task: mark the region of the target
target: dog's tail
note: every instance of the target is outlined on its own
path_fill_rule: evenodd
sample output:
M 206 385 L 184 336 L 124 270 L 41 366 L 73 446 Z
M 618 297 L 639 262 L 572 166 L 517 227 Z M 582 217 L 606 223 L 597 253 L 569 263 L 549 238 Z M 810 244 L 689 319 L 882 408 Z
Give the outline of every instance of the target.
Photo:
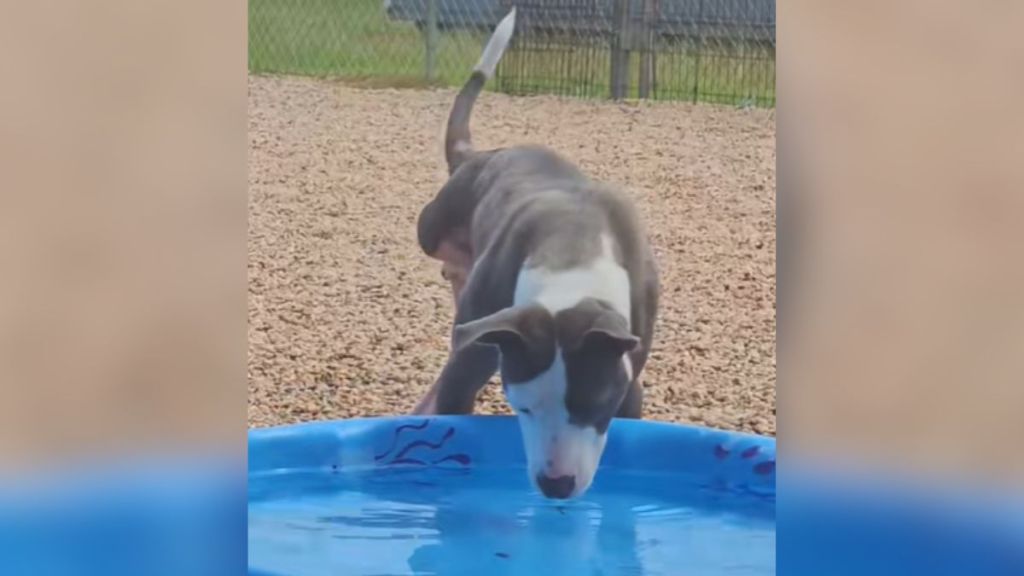
M 497 26 L 470 77 L 457 96 L 448 119 L 445 143 L 445 154 L 450 174 L 454 173 L 458 166 L 470 156 L 473 150 L 469 126 L 469 120 L 475 102 L 487 80 L 494 75 L 497 66 L 509 43 L 514 31 L 516 10 L 514 6 Z

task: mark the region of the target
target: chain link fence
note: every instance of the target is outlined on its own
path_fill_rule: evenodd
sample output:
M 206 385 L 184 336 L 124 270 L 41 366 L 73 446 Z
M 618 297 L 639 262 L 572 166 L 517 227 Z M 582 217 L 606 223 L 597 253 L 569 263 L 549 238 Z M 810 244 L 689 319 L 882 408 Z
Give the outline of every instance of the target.
M 554 94 L 601 98 L 643 98 L 700 101 L 746 106 L 775 106 L 775 0 L 249 0 L 249 68 L 252 73 L 275 73 L 336 77 L 367 86 L 407 87 L 433 85 L 459 86 L 465 81 L 495 25 L 513 5 L 517 7 L 516 33 L 490 87 L 512 94 Z

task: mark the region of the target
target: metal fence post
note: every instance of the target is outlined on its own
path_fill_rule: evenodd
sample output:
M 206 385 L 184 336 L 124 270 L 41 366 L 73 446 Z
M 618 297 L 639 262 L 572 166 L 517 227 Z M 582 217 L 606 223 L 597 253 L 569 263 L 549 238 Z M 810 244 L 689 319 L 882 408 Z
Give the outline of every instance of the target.
M 639 77 L 638 96 L 642 99 L 649 98 L 655 82 L 655 60 L 656 56 L 655 52 L 654 29 L 657 13 L 659 9 L 658 0 L 643 0 L 642 23 L 640 29 L 640 47 L 641 51 Z
M 692 97 L 693 102 L 697 102 L 699 94 L 700 71 L 701 63 L 701 57 L 704 47 L 703 37 L 704 29 L 704 0 L 700 0 L 699 5 L 698 17 L 696 23 L 696 39 L 697 47 L 695 57 L 694 82 L 693 86 Z
M 630 25 L 630 0 L 614 0 L 613 21 L 613 36 L 610 59 L 610 80 L 611 98 L 617 100 L 625 98 L 628 93 L 629 85 L 629 72 L 630 54 L 628 37 Z
M 437 79 L 436 62 L 439 39 L 438 22 L 438 4 L 439 0 L 427 0 L 427 9 L 425 31 L 425 76 L 428 83 L 435 83 Z

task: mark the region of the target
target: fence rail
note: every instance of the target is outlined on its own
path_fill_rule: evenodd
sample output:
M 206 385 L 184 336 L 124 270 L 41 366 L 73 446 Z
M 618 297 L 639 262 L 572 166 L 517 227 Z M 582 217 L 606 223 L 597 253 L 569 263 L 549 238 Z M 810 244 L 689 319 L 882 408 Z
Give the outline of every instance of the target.
M 341 77 L 372 85 L 461 85 L 493 28 L 514 4 L 517 8 L 517 33 L 497 72 L 496 89 L 517 94 L 551 93 L 589 97 L 701 100 L 739 105 L 773 106 L 775 102 L 775 0 L 249 0 L 249 67 L 253 73 L 283 73 Z

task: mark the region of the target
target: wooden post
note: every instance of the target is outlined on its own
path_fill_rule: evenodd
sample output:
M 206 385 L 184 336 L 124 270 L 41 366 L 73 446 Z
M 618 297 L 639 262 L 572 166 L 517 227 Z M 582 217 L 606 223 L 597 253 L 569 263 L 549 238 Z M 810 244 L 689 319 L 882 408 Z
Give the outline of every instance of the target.
M 612 99 L 618 100 L 627 97 L 629 86 L 629 69 L 630 53 L 628 41 L 630 18 L 629 12 L 630 0 L 615 0 L 613 15 L 613 36 L 610 61 L 610 95 Z
M 427 83 L 432 84 L 436 82 L 437 78 L 436 64 L 439 39 L 438 22 L 438 4 L 439 0 L 427 0 L 427 8 L 425 32 L 425 75 Z

